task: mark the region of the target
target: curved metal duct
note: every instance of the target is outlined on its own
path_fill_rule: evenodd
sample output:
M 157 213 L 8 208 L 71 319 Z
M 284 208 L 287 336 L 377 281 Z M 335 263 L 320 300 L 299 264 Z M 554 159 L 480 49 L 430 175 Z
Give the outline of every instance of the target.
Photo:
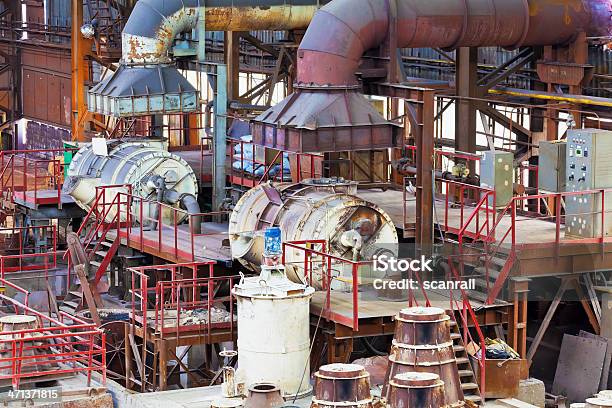
M 298 51 L 297 91 L 253 120 L 253 135 L 255 143 L 277 148 L 298 151 L 337 151 L 387 147 L 392 147 L 398 142 L 392 123 L 387 121 L 372 107 L 364 111 L 365 98 L 360 92 L 360 85 L 356 75 L 362 57 L 366 52 L 382 45 L 390 32 L 397 32 L 397 46 L 401 48 L 436 47 L 447 49 L 471 46 L 499 46 L 509 48 L 526 46 L 562 44 L 572 40 L 581 30 L 592 36 L 609 36 L 612 32 L 612 0 L 347 0 L 333 0 L 317 12 L 307 30 Z M 346 102 L 342 109 L 333 109 L 339 97 Z M 364 118 L 368 118 L 369 125 L 362 123 Z M 311 104 L 317 99 L 318 105 Z M 349 114 L 360 111 L 359 115 Z M 313 148 L 312 141 L 318 144 Z
M 325 86 L 349 86 L 357 84 L 356 73 L 362 55 L 367 51 L 381 45 L 391 29 L 397 30 L 397 43 L 400 48 L 434 47 L 448 49 L 461 47 L 496 46 L 515 48 L 522 46 L 549 45 L 561 44 L 572 40 L 578 32 L 584 31 L 590 36 L 609 36 L 612 32 L 612 2 L 608 0 L 487 0 L 397 1 L 397 16 L 393 19 L 389 6 L 390 0 L 334 0 L 317 12 L 304 36 L 298 52 L 298 83 Z M 393 20 L 396 28 L 390 27 Z
M 170 62 L 168 52 L 177 34 L 194 29 L 203 11 L 207 31 L 285 30 L 305 29 L 320 6 L 326 3 L 330 0 L 253 0 L 249 1 L 231 0 L 138 0 L 122 32 L 122 62 L 128 64 L 161 64 Z

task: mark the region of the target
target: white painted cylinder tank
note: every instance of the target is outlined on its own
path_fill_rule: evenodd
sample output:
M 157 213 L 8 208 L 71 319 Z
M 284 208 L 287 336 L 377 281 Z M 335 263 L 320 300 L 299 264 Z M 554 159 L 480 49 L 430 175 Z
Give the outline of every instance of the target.
M 245 278 L 234 288 L 233 293 L 237 296 L 238 330 L 238 369 L 237 376 L 239 381 L 245 383 L 245 389 L 256 383 L 272 383 L 278 386 L 286 398 L 297 395 L 302 396 L 312 391 L 309 379 L 310 372 L 309 361 L 310 336 L 309 313 L 309 302 L 315 290 L 311 287 L 290 282 L 282 272 L 281 276 L 271 278 L 266 281 L 261 276 Z

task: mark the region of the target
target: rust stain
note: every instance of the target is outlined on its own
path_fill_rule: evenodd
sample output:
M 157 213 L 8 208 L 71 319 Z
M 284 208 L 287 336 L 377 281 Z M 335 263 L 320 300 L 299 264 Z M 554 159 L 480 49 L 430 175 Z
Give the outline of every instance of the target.
M 530 16 L 534 16 L 539 14 L 545 12 L 547 7 L 556 7 L 563 6 L 565 9 L 565 14 L 569 16 L 570 8 L 576 12 L 580 12 L 584 10 L 583 0 L 541 0 L 539 1 L 533 1 L 529 2 L 529 12 Z

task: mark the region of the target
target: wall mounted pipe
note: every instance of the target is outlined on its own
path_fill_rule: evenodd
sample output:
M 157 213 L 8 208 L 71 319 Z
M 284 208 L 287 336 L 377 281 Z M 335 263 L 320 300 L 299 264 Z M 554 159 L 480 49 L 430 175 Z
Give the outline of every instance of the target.
M 122 32 L 122 62 L 128 64 L 158 64 L 171 62 L 168 53 L 177 34 L 195 29 L 200 16 L 204 15 L 207 31 L 289 30 L 305 29 L 320 6 L 326 4 L 330 0 L 156 0 L 138 0 Z
M 423 0 L 397 0 L 397 17 L 392 19 L 389 4 L 392 0 L 334 0 L 317 12 L 308 28 L 298 51 L 298 83 L 323 86 L 352 86 L 357 84 L 355 73 L 365 52 L 382 44 L 389 32 L 391 22 L 396 21 L 398 48 L 433 47 L 451 49 L 459 47 L 492 46 L 515 48 L 522 46 L 553 45 L 565 43 L 573 39 L 579 31 L 585 31 L 588 36 L 607 36 L 612 34 L 612 2 L 608 0 L 446 0 L 439 1 Z

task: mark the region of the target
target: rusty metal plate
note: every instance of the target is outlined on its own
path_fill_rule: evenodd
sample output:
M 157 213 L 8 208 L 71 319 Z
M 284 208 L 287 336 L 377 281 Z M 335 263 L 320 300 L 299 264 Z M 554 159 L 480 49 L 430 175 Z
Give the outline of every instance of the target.
M 563 340 L 553 385 L 553 394 L 566 396 L 570 402 L 582 402 L 593 395 L 598 392 L 599 385 L 605 359 L 607 346 L 606 342 L 594 339 L 586 338 L 565 334 Z
M 610 367 L 612 360 L 612 339 L 581 330 L 578 336 L 585 338 L 589 338 L 601 341 L 607 343 L 607 348 L 605 356 L 601 378 L 599 388 L 601 390 L 609 389 L 608 385 L 609 383 L 609 375 Z

